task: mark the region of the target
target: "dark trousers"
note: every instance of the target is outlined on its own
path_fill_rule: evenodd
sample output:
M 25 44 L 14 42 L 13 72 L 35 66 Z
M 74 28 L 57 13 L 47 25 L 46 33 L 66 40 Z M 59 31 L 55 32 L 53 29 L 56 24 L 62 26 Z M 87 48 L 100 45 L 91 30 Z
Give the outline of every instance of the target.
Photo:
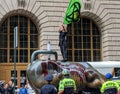
M 67 51 L 66 46 L 62 45 L 60 45 L 61 54 L 62 54 L 64 60 L 67 60 Z

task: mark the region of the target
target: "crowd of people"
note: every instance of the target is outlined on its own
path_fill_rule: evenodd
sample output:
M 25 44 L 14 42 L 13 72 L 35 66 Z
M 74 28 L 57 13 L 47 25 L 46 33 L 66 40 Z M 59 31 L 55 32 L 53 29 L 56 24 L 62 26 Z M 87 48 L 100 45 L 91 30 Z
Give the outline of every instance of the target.
M 8 83 L 4 81 L 0 81 L 0 94 L 35 94 L 34 90 L 32 89 L 27 80 L 24 74 L 22 72 L 20 79 L 20 87 L 17 86 L 17 77 L 13 74 L 11 75 L 11 79 Z
M 84 91 L 80 93 L 77 92 L 76 88 L 76 84 L 74 80 L 70 78 L 69 73 L 69 71 L 65 69 L 65 70 L 62 71 L 62 75 L 64 76 L 63 78 L 59 83 L 58 91 L 57 88 L 53 85 L 51 83 L 52 79 L 53 81 L 53 76 L 52 74 L 48 74 L 45 78 L 45 79 L 48 83 L 44 85 L 41 89 L 41 93 L 39 94 L 100 94 L 100 93 L 94 93 L 92 92 L 93 93 L 88 92 L 84 92 Z M 101 92 L 101 93 L 102 94 L 120 94 L 120 79 L 114 80 L 112 78 L 112 74 L 108 73 L 105 75 L 105 76 L 107 80 L 102 84 L 100 90 L 99 88 L 99 92 Z
M 14 82 L 10 81 L 7 83 L 3 82 L 5 81 L 0 81 L 0 94 L 35 94 L 34 90 L 33 90 L 29 84 L 29 83 L 25 85 L 26 84 L 22 84 L 20 88 L 16 87 L 18 86 L 14 87 Z
M 3 82 L 5 81 L 0 81 L 0 94 L 14 94 L 14 83 L 11 81 L 10 81 L 7 83 Z
M 80 94 L 77 91 L 77 89 L 75 81 L 71 78 L 70 77 L 69 70 L 65 69 L 62 72 L 63 78 L 59 83 L 59 87 L 57 88 L 51 83 L 53 79 L 53 75 L 52 74 L 48 74 L 45 78 L 45 79 L 47 82 L 47 84 L 43 85 L 43 86 L 40 90 L 40 94 Z M 20 86 L 22 86 L 18 89 L 17 90 L 15 86 L 14 85 L 14 80 L 18 81 L 17 80 L 17 78 L 14 78 L 14 73 L 12 78 L 11 76 L 11 81 L 7 82 L 9 83 L 4 83 L 4 81 L 0 81 L 0 94 L 35 94 L 33 90 L 31 93 L 32 88 L 31 88 L 29 84 L 26 85 L 26 78 L 24 74 L 23 73 L 20 79 Z M 112 78 L 112 74 L 108 73 L 105 76 L 107 80 L 102 84 L 100 90 L 98 91 L 102 93 L 100 94 L 120 94 L 120 79 L 114 80 Z M 62 25 L 59 30 L 59 44 L 62 56 L 63 56 L 63 58 L 62 62 L 66 62 L 67 61 L 66 42 L 66 37 L 67 31 L 65 26 L 63 25 Z M 90 93 L 85 92 L 81 92 L 81 94 L 92 94 L 89 92 Z M 50 50 L 50 42 L 48 42 L 48 50 Z M 50 60 L 50 56 L 48 56 L 49 61 Z M 31 90 L 29 90 L 30 88 Z
M 52 74 L 49 74 L 45 76 L 45 80 L 47 81 L 47 84 L 43 85 L 43 87 L 39 90 L 41 91 L 40 94 L 79 94 L 77 91 L 77 89 L 75 81 L 71 78 L 70 79 L 70 75 L 69 70 L 65 69 L 62 72 L 62 76 L 63 76 L 59 83 L 59 85 L 57 89 L 52 83 L 51 83 L 53 79 L 54 78 Z M 18 89 L 17 90 L 14 86 L 14 82 L 10 81 L 7 83 L 3 82 L 5 81 L 0 81 L 0 94 L 35 94 L 35 92 L 30 90 L 32 90 L 32 89 L 29 84 L 29 83 L 25 85 L 26 84 L 21 84 L 21 87 Z M 115 80 L 114 78 L 113 80 L 112 74 L 108 73 L 105 76 L 107 80 L 102 84 L 100 90 L 98 90 L 102 93 L 100 94 L 120 94 L 120 79 Z M 81 92 L 80 94 L 92 94 L 94 93 Z
M 59 83 L 58 91 L 57 89 L 53 84 L 52 86 L 51 82 L 53 79 L 53 75 L 52 74 L 48 74 L 45 78 L 45 79 L 48 83 L 44 85 L 41 89 L 41 93 L 39 94 L 75 94 L 76 92 L 76 85 L 74 80 L 70 78 L 69 73 L 70 72 L 66 69 L 62 71 L 63 78 Z

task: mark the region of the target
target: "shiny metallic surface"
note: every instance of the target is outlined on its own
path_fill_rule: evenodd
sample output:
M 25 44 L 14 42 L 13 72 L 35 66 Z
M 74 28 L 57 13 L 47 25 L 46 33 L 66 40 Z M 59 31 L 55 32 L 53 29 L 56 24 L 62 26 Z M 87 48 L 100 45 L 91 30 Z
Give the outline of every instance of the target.
M 73 62 L 75 63 L 69 62 L 63 62 L 57 61 L 57 53 L 55 52 L 45 51 L 38 50 L 38 51 L 33 52 L 32 56 L 31 57 L 31 63 L 28 65 L 27 70 L 27 77 L 30 84 L 33 89 L 35 90 L 36 94 L 40 94 L 40 89 L 45 83 L 46 85 L 46 81 L 44 80 L 46 75 L 48 74 L 52 74 L 54 77 L 52 83 L 53 84 L 57 87 L 58 87 L 59 83 L 59 82 L 62 78 L 62 74 L 61 73 L 63 69 L 66 69 L 70 71 L 70 77 L 74 79 L 76 83 L 78 91 L 79 90 L 83 90 L 87 87 L 94 88 L 100 88 L 101 84 L 105 81 L 105 77 L 91 66 L 91 65 L 86 62 L 82 63 L 83 62 Z M 55 61 L 47 60 L 35 60 L 35 56 L 39 54 L 44 54 L 44 51 L 46 55 L 47 54 L 54 54 L 56 59 Z

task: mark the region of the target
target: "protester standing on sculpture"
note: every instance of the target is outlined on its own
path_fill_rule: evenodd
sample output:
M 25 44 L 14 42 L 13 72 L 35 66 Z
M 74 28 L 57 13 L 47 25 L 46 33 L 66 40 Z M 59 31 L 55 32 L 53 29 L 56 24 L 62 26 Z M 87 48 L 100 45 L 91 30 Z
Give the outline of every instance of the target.
M 66 47 L 67 49 L 66 38 L 67 31 L 64 25 L 61 25 L 59 31 L 59 44 L 61 52 L 63 58 L 62 62 L 68 61 L 67 60 L 67 51 Z

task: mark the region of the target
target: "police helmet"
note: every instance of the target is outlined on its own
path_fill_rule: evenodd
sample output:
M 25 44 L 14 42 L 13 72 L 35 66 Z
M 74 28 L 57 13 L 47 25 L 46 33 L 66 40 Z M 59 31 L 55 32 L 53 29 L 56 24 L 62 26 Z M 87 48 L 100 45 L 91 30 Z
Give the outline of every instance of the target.
M 69 75 L 69 71 L 66 69 L 65 68 L 62 72 L 63 75 Z
M 46 81 L 52 81 L 53 79 L 53 75 L 52 74 L 48 74 L 45 78 Z
M 110 73 L 108 73 L 104 76 L 108 79 L 112 78 L 112 74 Z

